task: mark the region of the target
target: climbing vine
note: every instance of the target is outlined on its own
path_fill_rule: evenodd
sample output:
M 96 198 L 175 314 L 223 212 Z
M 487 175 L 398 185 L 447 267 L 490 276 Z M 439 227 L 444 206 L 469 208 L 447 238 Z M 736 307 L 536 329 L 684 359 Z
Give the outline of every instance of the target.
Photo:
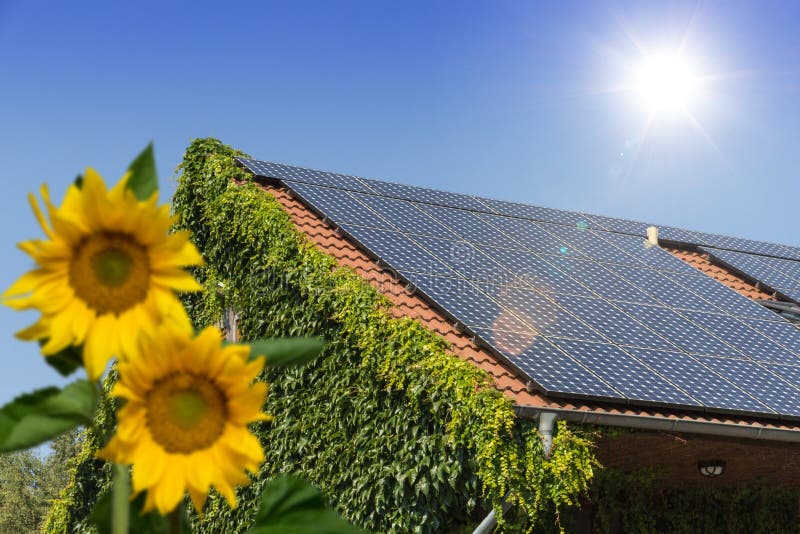
M 233 158 L 242 154 L 212 138 L 192 141 L 179 168 L 174 204 L 179 227 L 190 229 L 207 262 L 194 273 L 207 290 L 185 298 L 188 309 L 198 327 L 216 322 L 228 306 L 237 310 L 242 340 L 291 335 L 323 335 L 328 343 L 323 357 L 303 368 L 269 372 L 270 393 L 265 410 L 275 415 L 275 421 L 258 429 L 268 457 L 253 485 L 240 490 L 240 508 L 231 511 L 221 498 L 212 498 L 201 519 L 194 518 L 198 532 L 240 532 L 250 524 L 261 486 L 274 474 L 298 472 L 315 482 L 344 516 L 367 529 L 380 532 L 466 532 L 492 508 L 499 511 L 504 500 L 513 506 L 502 527 L 505 531 L 558 530 L 560 512 L 585 494 L 598 464 L 592 452 L 592 435 L 558 423 L 551 459 L 545 461 L 536 427 L 515 417 L 511 402 L 495 389 L 488 374 L 452 354 L 446 341 L 414 320 L 390 316 L 390 302 L 363 279 L 314 247 L 294 226 L 279 201 L 260 190 Z M 103 487 L 105 474 L 91 455 L 101 440 L 95 439 L 75 463 L 73 482 L 51 514 L 47 532 L 72 532 Z

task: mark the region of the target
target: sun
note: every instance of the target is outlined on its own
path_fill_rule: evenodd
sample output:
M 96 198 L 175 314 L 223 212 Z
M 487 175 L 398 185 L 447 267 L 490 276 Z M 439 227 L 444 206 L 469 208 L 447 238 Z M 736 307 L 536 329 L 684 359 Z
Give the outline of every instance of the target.
M 654 55 L 646 58 L 637 73 L 634 83 L 635 90 L 642 104 L 651 115 L 672 115 L 683 112 L 688 113 L 693 100 L 697 96 L 698 84 L 698 77 L 694 72 L 689 61 L 677 55 Z

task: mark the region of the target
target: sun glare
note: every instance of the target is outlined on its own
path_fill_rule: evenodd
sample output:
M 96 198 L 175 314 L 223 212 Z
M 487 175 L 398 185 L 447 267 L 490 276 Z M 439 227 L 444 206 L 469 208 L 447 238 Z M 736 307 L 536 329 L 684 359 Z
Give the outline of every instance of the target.
M 688 109 L 697 90 L 697 79 L 688 62 L 677 56 L 652 56 L 647 59 L 640 69 L 635 81 L 635 87 L 643 104 L 651 114 L 673 114 L 677 112 L 688 112 Z

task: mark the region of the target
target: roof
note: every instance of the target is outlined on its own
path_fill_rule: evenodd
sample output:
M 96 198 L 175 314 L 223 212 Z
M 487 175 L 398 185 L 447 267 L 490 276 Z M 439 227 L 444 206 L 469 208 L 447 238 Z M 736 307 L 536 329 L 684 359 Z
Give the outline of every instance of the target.
M 755 434 L 795 431 L 800 393 L 795 377 L 800 366 L 800 332 L 781 317 L 744 297 L 791 299 L 762 284 L 758 288 L 744 269 L 727 269 L 716 255 L 678 237 L 696 236 L 703 243 L 761 251 L 736 253 L 757 258 L 761 267 L 777 259 L 784 270 L 795 253 L 795 248 L 698 234 L 667 228 L 668 244 L 681 249 L 646 248 L 642 243 L 646 224 L 446 193 L 249 160 L 242 162 L 267 182 L 303 231 L 343 264 L 350 265 L 395 301 L 394 313 L 419 319 L 451 341 L 457 353 L 490 373 L 499 387 L 524 410 L 548 408 L 599 422 L 602 416 L 641 418 L 680 427 L 683 423 L 748 428 Z M 693 329 L 690 336 L 670 322 L 676 317 Z M 487 220 L 511 224 L 514 231 L 498 231 L 498 224 L 483 224 Z M 609 320 L 611 312 L 624 319 L 623 325 Z M 556 255 L 535 248 L 558 246 Z M 784 278 L 779 289 L 791 289 Z M 651 345 L 670 342 L 670 348 Z M 722 348 L 726 354 L 708 354 Z

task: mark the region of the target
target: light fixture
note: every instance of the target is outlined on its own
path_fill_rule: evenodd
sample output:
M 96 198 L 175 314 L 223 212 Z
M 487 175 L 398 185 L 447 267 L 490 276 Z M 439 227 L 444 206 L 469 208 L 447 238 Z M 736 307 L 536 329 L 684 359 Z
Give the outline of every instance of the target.
M 723 474 L 725 469 L 726 463 L 721 460 L 709 460 L 707 461 L 702 461 L 698 462 L 698 469 L 701 475 L 711 478 L 717 477 Z

